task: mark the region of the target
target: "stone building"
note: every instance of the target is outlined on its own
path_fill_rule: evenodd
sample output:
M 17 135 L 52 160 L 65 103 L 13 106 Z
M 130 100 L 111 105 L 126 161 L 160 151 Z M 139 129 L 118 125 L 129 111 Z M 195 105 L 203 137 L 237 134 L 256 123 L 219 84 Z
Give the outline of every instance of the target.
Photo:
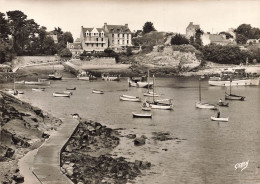
M 189 40 L 191 36 L 192 38 L 192 36 L 195 37 L 196 31 L 201 28 L 199 27 L 201 26 L 193 24 L 193 22 L 189 22 L 191 23 L 187 26 L 186 31 L 186 36 Z
M 92 51 L 96 52 L 100 52 L 105 50 L 108 46 L 108 39 L 107 34 L 106 34 L 104 29 L 102 28 L 84 28 L 82 25 L 81 30 L 80 39 L 82 46 L 83 50 L 88 52 L 92 52 Z
M 79 57 L 81 53 L 83 53 L 82 43 L 81 43 L 80 39 L 75 39 L 77 40 L 73 43 L 68 43 L 67 41 L 67 48 L 71 51 L 72 55 L 74 58 L 78 58 Z
M 128 46 L 132 46 L 132 33 L 128 27 L 128 24 L 122 25 L 109 25 L 106 23 L 105 22 L 103 28 L 108 37 L 108 47 L 109 47 L 117 51 L 123 50 L 124 49 Z

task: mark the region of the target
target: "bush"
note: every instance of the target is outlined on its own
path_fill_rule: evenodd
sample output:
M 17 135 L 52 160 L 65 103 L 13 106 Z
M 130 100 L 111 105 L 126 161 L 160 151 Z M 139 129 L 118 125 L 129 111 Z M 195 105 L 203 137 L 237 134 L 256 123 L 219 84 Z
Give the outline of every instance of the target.
M 189 53 L 187 52 L 193 53 L 197 52 L 197 50 L 194 46 L 190 45 L 173 45 L 172 47 L 173 51 L 177 51 L 184 52 Z
M 65 48 L 66 49 L 61 50 L 59 54 L 61 57 L 71 57 L 72 55 L 72 54 L 69 49 Z
M 178 45 L 189 44 L 189 40 L 185 38 L 186 37 L 179 35 L 181 34 L 177 34 L 173 37 L 172 37 L 171 41 L 171 45 Z

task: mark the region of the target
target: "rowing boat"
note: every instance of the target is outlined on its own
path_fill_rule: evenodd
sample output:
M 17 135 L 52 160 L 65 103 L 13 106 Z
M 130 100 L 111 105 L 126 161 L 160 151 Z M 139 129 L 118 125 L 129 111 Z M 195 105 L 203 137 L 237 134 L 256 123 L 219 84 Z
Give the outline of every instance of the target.
M 133 118 L 152 118 L 152 114 L 148 114 L 138 113 L 131 113 L 133 114 Z
M 212 116 L 211 119 L 213 121 L 219 121 L 224 122 L 228 122 L 229 118 L 228 117 L 226 118 L 219 118 Z

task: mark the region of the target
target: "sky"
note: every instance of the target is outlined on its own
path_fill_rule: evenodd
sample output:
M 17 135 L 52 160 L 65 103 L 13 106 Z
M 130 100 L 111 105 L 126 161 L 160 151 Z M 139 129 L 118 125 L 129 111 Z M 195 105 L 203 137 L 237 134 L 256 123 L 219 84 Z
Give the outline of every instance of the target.
M 52 30 L 56 27 L 60 27 L 64 31 L 68 31 L 73 34 L 74 40 L 80 36 L 81 26 L 86 27 L 94 27 L 98 28 L 103 26 L 105 22 L 112 25 L 123 25 L 127 23 L 131 30 L 141 30 L 145 22 L 150 21 L 153 23 L 155 28 L 159 31 L 185 33 L 186 28 L 190 22 L 200 25 L 201 29 L 205 32 L 217 33 L 222 31 L 226 31 L 230 28 L 236 28 L 241 24 L 245 23 L 260 28 L 260 0 L 185 0 L 55 0 L 0 0 L 0 12 L 5 13 L 8 11 L 19 10 L 24 12 L 28 17 L 28 19 L 34 19 L 39 25 L 47 27 L 48 32 Z

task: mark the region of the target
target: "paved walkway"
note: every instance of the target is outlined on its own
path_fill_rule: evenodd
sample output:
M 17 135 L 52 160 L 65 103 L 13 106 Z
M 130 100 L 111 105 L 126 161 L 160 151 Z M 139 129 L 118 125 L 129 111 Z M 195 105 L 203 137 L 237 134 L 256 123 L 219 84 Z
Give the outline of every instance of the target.
M 71 180 L 68 179 L 66 175 L 62 174 L 60 170 L 60 152 L 63 146 L 67 141 L 70 137 L 77 126 L 79 122 L 75 119 L 68 117 L 60 118 L 63 122 L 61 126 L 59 127 L 55 133 L 51 135 L 49 139 L 40 147 L 35 157 L 33 167 L 33 171 L 34 173 L 40 181 L 41 183 L 46 184 L 72 184 Z

